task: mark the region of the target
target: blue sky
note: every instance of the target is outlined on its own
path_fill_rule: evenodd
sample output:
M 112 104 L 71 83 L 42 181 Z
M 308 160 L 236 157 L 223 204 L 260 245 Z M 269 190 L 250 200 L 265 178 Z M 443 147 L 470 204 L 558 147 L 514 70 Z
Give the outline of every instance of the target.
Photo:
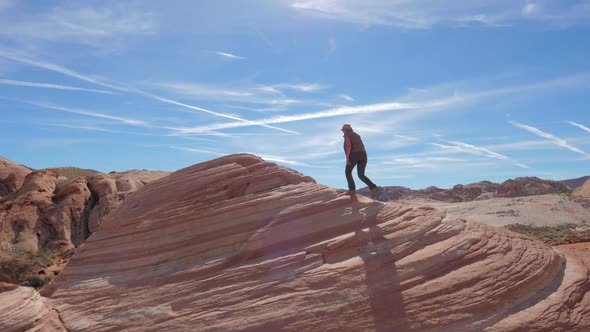
M 402 185 L 417 189 L 433 185 L 444 187 L 483 180 L 501 181 L 518 176 L 566 179 L 590 174 L 590 1 L 433 1 L 336 0 L 210 1 L 43 1 L 0 0 L 0 155 L 33 168 L 72 166 L 108 171 L 134 169 L 175 170 L 230 153 L 251 152 L 314 177 L 318 182 L 342 189 L 345 185 L 341 125 L 349 122 L 362 137 L 370 155 L 367 175 L 379 185 Z

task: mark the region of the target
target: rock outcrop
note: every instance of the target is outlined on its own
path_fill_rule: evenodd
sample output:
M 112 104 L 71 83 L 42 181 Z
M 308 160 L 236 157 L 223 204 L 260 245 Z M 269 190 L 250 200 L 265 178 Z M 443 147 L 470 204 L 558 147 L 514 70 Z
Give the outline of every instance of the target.
M 557 251 L 542 243 L 508 231 L 450 216 L 435 208 L 404 203 L 383 203 L 359 196 L 345 196 L 294 171 L 277 166 L 250 155 L 232 155 L 183 169 L 139 189 L 106 217 L 102 226 L 78 250 L 65 270 L 43 292 L 68 331 L 353 331 L 522 331 L 580 331 L 590 329 L 589 271 L 586 256 L 570 250 Z
M 0 199 L 0 250 L 17 249 L 35 251 L 42 247 L 47 247 L 65 255 L 84 242 L 92 232 L 96 230 L 105 216 L 114 209 L 130 194 L 150 181 L 166 176 L 169 172 L 130 171 L 121 173 L 99 174 L 86 177 L 75 177 L 69 178 L 58 175 L 55 171 L 47 169 L 31 172 L 25 177 L 23 185 L 16 191 Z
M 584 184 L 576 189 L 572 194 L 574 196 L 583 198 L 588 199 L 590 199 L 590 180 L 587 180 Z
M 498 197 L 517 197 L 538 195 L 551 194 L 569 193 L 570 189 L 564 184 L 558 181 L 545 180 L 534 177 L 522 177 L 524 178 L 519 178 L 508 180 L 503 183 L 497 188 L 496 195 Z
M 567 185 L 570 189 L 574 190 L 578 188 L 584 184 L 587 180 L 590 180 L 590 176 L 584 176 L 582 177 L 577 178 L 573 179 L 563 180 L 561 182 Z
M 534 177 L 520 177 L 522 178 L 511 179 L 499 184 L 488 181 L 483 181 L 475 183 L 464 185 L 459 184 L 450 189 L 442 189 L 434 186 L 419 190 L 413 190 L 408 188 L 396 186 L 390 187 L 382 187 L 378 196 L 378 200 L 386 202 L 403 199 L 426 199 L 452 203 L 491 199 L 499 197 L 520 197 L 549 194 L 554 194 L 569 193 L 571 190 L 564 184 L 557 181 L 545 180 Z M 370 196 L 370 192 L 367 188 L 363 188 L 359 190 L 360 195 Z
M 23 183 L 25 176 L 31 172 L 31 170 L 21 165 L 15 163 L 7 159 L 0 157 L 0 198 L 14 192 L 20 188 Z
M 57 177 L 62 177 L 65 179 L 67 179 L 79 177 L 86 177 L 101 173 L 97 171 L 89 169 L 83 169 L 75 167 L 57 167 L 55 168 L 47 168 L 44 170 L 50 170 L 54 172 L 59 176 Z
M 0 331 L 7 332 L 36 331 L 61 331 L 65 332 L 67 331 L 61 322 L 58 314 L 37 291 L 32 288 L 0 283 Z

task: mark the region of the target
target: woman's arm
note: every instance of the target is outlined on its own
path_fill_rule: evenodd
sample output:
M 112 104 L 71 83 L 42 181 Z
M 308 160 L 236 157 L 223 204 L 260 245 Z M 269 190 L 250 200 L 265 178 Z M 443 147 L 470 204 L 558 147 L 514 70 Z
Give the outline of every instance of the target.
M 347 165 L 349 165 L 351 164 L 350 159 L 350 154 L 352 146 L 350 138 L 347 136 L 345 136 L 345 150 Z

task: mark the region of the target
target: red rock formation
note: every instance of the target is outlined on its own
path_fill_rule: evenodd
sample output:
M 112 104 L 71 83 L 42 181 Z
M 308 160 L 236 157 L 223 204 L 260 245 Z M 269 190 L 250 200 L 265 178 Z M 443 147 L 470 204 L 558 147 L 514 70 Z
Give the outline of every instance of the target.
M 0 331 L 7 332 L 36 331 L 43 331 L 47 332 L 54 331 L 67 331 L 60 320 L 58 314 L 51 306 L 46 303 L 46 299 L 40 296 L 38 292 L 31 288 L 13 285 L 9 287 L 0 284 Z
M 65 327 L 70 331 L 372 331 L 521 331 L 578 331 L 590 329 L 590 306 L 588 302 L 589 272 L 584 256 L 565 250 L 559 252 L 542 243 L 508 231 L 449 216 L 431 207 L 377 202 L 367 198 L 341 195 L 334 189 L 317 184 L 310 178 L 249 155 L 232 155 L 183 169 L 142 188 L 125 200 L 120 207 L 107 216 L 102 226 L 77 252 L 68 266 L 44 292 L 58 311 Z
M 451 203 L 490 199 L 498 197 L 518 197 L 551 194 L 569 193 L 570 189 L 564 184 L 557 181 L 545 180 L 534 177 L 523 177 L 521 178 L 511 179 L 499 184 L 488 181 L 483 181 L 466 185 L 457 184 L 451 189 L 443 189 L 435 187 L 430 187 L 420 190 L 413 190 L 408 188 L 395 186 L 393 187 L 382 187 L 377 200 L 384 201 L 390 201 L 402 199 L 427 199 L 441 201 Z M 358 190 L 360 194 L 366 196 L 370 196 L 370 191 L 366 188 Z
M 99 229 L 103 219 L 113 210 L 118 207 L 125 198 L 148 183 L 166 176 L 170 174 L 169 172 L 155 171 L 146 171 L 132 170 L 124 172 L 112 172 L 108 174 L 99 174 L 88 177 L 88 186 L 95 198 L 95 201 L 89 216 L 88 223 L 90 232 L 94 232 Z
M 545 180 L 534 177 L 526 177 L 522 178 L 517 178 L 513 180 L 507 180 L 498 187 L 496 195 L 498 197 L 516 197 L 547 194 L 566 193 L 570 192 L 569 188 L 564 184 L 557 181 Z
M 583 185 L 579 187 L 572 193 L 573 195 L 574 196 L 583 198 L 588 199 L 590 199 L 590 180 L 587 180 Z
M 590 176 L 585 176 L 577 178 L 573 179 L 563 180 L 561 182 L 568 186 L 570 189 L 574 190 L 580 187 L 588 180 L 590 180 Z
M 25 176 L 32 171 L 31 170 L 21 165 L 15 163 L 7 159 L 0 157 L 0 198 L 16 191 L 23 183 Z
M 19 249 L 35 251 L 42 247 L 54 249 L 66 256 L 76 247 L 82 244 L 92 232 L 96 230 L 105 216 L 114 209 L 128 196 L 146 183 L 170 174 L 166 172 L 132 171 L 121 173 L 101 174 L 88 177 L 60 178 L 53 170 L 40 170 L 28 174 L 22 186 L 16 191 L 0 200 L 0 249 Z

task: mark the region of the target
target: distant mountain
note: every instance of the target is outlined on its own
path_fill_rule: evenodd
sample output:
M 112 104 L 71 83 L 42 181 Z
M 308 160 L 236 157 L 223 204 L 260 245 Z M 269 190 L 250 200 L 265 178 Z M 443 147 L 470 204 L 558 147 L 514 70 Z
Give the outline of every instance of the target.
M 390 201 L 408 198 L 417 198 L 428 199 L 452 203 L 488 199 L 496 197 L 517 197 L 549 194 L 570 193 L 571 189 L 563 183 L 558 181 L 546 180 L 535 177 L 522 177 L 514 179 L 509 179 L 501 184 L 485 181 L 464 185 L 459 184 L 450 189 L 442 189 L 434 186 L 419 190 L 413 190 L 409 188 L 396 186 L 388 187 L 382 187 L 377 199 L 381 201 Z M 369 196 L 370 192 L 366 187 L 357 191 L 362 195 Z
M 590 176 L 584 176 L 578 178 L 560 181 L 563 183 L 567 185 L 570 189 L 574 190 L 580 187 L 589 179 L 590 179 Z

